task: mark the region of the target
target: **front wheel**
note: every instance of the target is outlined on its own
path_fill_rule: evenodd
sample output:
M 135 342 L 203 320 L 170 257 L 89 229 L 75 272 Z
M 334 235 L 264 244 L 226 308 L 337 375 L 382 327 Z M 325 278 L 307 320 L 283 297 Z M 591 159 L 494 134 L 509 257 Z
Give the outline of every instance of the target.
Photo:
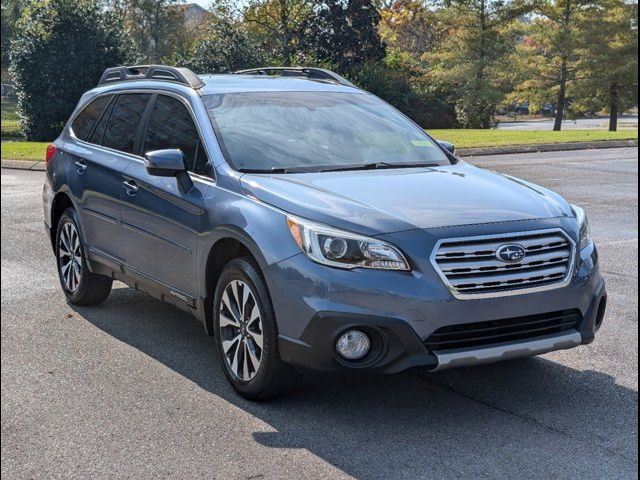
M 214 298 L 214 336 L 219 359 L 226 377 L 236 391 L 246 398 L 253 400 L 265 400 L 279 395 L 291 385 L 296 377 L 295 371 L 280 360 L 277 343 L 277 328 L 271 302 L 264 282 L 256 264 L 249 258 L 239 258 L 231 261 L 224 269 L 218 282 Z
M 58 223 L 55 240 L 55 251 L 60 282 L 67 299 L 73 304 L 81 306 L 92 305 L 103 302 L 109 295 L 112 285 L 112 279 L 106 276 L 92 273 L 88 269 L 77 215 L 74 209 L 68 208 L 63 214 Z

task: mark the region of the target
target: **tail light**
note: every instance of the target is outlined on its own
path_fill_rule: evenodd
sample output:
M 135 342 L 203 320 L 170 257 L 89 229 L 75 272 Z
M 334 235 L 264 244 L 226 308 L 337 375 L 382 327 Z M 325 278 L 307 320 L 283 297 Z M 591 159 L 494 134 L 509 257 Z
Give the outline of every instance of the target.
M 48 144 L 48 145 L 46 149 L 45 159 L 45 163 L 48 165 L 51 159 L 53 158 L 57 151 L 57 147 L 53 144 Z

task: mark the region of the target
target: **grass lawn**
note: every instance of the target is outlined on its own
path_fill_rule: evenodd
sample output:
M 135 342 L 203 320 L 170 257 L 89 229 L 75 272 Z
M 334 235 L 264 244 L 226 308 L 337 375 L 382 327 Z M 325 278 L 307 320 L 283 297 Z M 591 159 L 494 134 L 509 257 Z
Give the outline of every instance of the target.
M 456 148 L 485 147 L 493 146 L 543 144 L 565 142 L 572 142 L 637 139 L 639 134 L 637 129 L 622 130 L 617 132 L 610 132 L 603 130 L 567 130 L 559 132 L 549 131 L 482 130 L 448 129 L 446 130 L 428 130 L 429 134 L 440 140 L 445 140 L 455 144 Z
M 17 107 L 16 103 L 12 101 L 3 100 L 1 103 L 1 107 L 0 109 L 2 125 L 5 125 L 5 121 L 9 123 L 13 122 L 17 125 L 18 118 L 17 111 L 16 112 Z
M 3 138 L 19 138 L 20 136 L 18 125 L 18 117 L 16 109 L 16 103 L 3 100 L 1 103 L 1 133 Z
M 537 144 L 566 142 L 638 139 L 638 130 L 624 130 L 617 132 L 612 132 L 597 130 L 569 130 L 560 132 L 546 131 L 513 131 L 491 130 L 429 130 L 430 134 L 438 139 L 449 141 L 455 144 L 457 148 L 510 145 Z M 6 159 L 35 161 L 44 159 L 47 142 L 34 142 L 10 141 L 2 143 L 1 158 Z
M 37 142 L 15 141 L 10 141 L 1 143 L 1 159 L 21 160 L 30 161 L 44 160 L 45 152 L 48 142 Z

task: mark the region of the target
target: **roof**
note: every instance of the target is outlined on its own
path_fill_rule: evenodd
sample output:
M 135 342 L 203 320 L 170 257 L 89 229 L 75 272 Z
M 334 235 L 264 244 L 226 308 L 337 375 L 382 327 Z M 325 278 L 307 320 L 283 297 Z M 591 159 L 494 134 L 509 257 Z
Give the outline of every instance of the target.
M 108 92 L 123 92 L 129 90 L 162 90 L 182 94 L 187 96 L 248 92 L 281 91 L 307 91 L 349 93 L 368 93 L 358 88 L 336 83 L 331 81 L 311 80 L 304 77 L 257 75 L 217 74 L 215 75 L 197 75 L 198 80 L 202 82 L 203 86 L 198 88 L 194 88 L 175 81 L 159 79 L 151 79 L 141 78 L 124 81 L 115 81 L 100 85 L 86 93 L 83 97 L 83 102 L 98 94 Z
M 218 75 L 199 75 L 200 79 L 206 84 L 202 89 L 204 94 L 234 93 L 242 92 L 263 91 L 325 91 L 349 93 L 363 93 L 360 89 L 327 81 L 311 80 L 304 78 L 285 76 L 251 75 L 216 74 Z

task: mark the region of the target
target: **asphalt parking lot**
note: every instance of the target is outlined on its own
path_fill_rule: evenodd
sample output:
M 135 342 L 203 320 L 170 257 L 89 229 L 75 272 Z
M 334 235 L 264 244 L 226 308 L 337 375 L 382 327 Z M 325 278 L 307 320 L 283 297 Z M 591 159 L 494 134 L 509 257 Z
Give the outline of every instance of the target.
M 196 320 L 174 308 L 119 284 L 105 304 L 91 308 L 70 308 L 60 290 L 52 254 L 43 230 L 41 200 L 43 173 L 2 169 L 1 342 L 2 480 L 33 478 L 199 478 L 216 479 L 333 478 L 384 479 L 407 478 L 579 478 L 610 479 L 637 478 L 638 402 L 638 149 L 612 149 L 476 158 L 469 161 L 530 180 L 557 191 L 587 209 L 609 287 L 610 309 L 595 344 L 531 359 L 439 373 L 372 377 L 307 376 L 296 394 L 271 403 L 257 405 L 234 395 L 213 357 L 213 343 Z

